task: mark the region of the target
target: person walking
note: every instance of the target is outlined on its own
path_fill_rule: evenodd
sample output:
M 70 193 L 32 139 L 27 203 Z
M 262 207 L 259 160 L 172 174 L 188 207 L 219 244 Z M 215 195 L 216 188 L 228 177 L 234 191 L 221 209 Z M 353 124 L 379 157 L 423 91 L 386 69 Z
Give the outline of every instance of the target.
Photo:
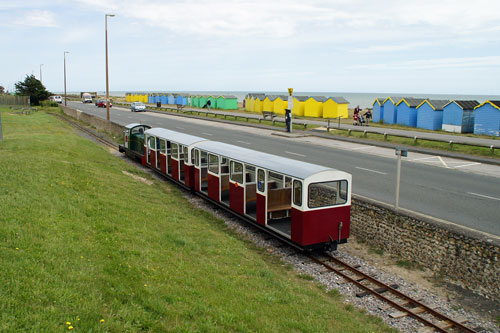
M 209 111 L 210 111 L 211 107 L 211 102 L 210 98 L 207 102 L 207 104 L 206 104 Z

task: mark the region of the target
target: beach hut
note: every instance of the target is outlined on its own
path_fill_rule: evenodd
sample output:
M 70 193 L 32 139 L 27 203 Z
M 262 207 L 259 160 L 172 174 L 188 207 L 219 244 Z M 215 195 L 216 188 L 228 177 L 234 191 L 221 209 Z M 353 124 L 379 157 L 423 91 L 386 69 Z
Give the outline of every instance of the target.
M 126 102 L 130 102 L 130 93 L 126 92 L 128 93 L 125 93 L 125 98 Z
M 376 98 L 373 103 L 372 106 L 373 111 L 372 114 L 373 118 L 373 122 L 381 122 L 379 121 L 383 120 L 384 108 L 384 102 L 385 98 Z
M 254 107 L 253 111 L 259 113 L 261 113 L 263 110 L 263 102 L 266 97 L 264 94 L 259 94 L 255 96 L 254 101 Z
M 265 96 L 265 94 L 257 93 L 250 93 L 249 96 L 249 107 L 248 111 L 255 112 L 255 101 L 257 98 L 258 97 L 262 99 L 260 100 L 264 100 Z
M 159 97 L 160 97 L 160 102 L 163 104 L 161 105 L 165 104 L 168 104 L 168 98 L 166 94 L 165 93 L 161 93 Z
M 397 108 L 396 109 L 397 114 L 396 119 L 396 124 L 403 125 L 412 127 L 416 127 L 417 121 L 417 111 L 416 109 L 425 99 L 420 98 L 404 97 L 396 104 Z
M 297 116 L 304 116 L 305 105 L 305 101 L 310 97 L 307 96 L 293 96 L 293 104 L 292 115 Z
M 401 101 L 401 97 L 387 97 L 383 103 L 384 107 L 384 115 L 383 120 L 385 124 L 392 124 L 396 123 L 397 119 L 397 110 L 396 105 Z
M 455 100 L 450 102 L 444 107 L 443 112 L 443 119 L 442 130 L 449 132 L 462 133 L 472 133 L 474 130 L 474 108 L 480 104 L 474 100 Z
M 208 99 L 208 96 L 202 95 L 200 95 L 198 99 L 198 107 L 201 108 L 205 107 L 206 104 Z
M 198 107 L 199 97 L 198 95 L 192 95 L 191 97 L 191 101 L 190 105 L 193 107 Z
M 323 118 L 335 118 L 337 117 L 348 118 L 348 108 L 349 102 L 342 97 L 338 96 L 339 97 L 330 97 L 326 99 L 323 103 Z
M 274 100 L 273 103 L 273 109 L 275 114 L 279 114 L 284 115 L 285 113 L 285 109 L 289 108 L 288 107 L 288 96 L 284 95 L 276 95 Z
M 488 100 L 474 108 L 474 134 L 490 135 L 495 136 L 500 136 L 500 101 L 496 101 Z
M 229 110 L 234 110 L 238 109 L 238 101 L 236 96 L 232 95 L 222 95 L 217 97 L 217 107 L 218 109 Z
M 148 103 L 150 104 L 154 104 L 155 102 L 154 103 L 154 98 L 153 94 L 149 94 L 147 95 Z
M 178 94 L 175 98 L 175 104 L 180 105 L 187 105 L 187 96 L 181 95 L 183 94 Z
M 244 101 L 245 105 L 245 110 L 248 111 L 249 111 L 250 105 L 249 106 L 250 100 L 250 94 L 246 94 Z
M 274 100 L 276 99 L 276 95 L 267 95 L 264 99 L 262 104 L 262 110 L 265 111 L 274 112 Z
M 304 103 L 304 116 L 309 117 L 323 117 L 323 102 L 325 102 L 327 98 L 324 96 L 310 96 Z
M 168 94 L 167 95 L 167 104 L 172 105 L 176 104 L 175 103 L 175 98 L 174 94 L 170 93 Z
M 211 95 L 207 97 L 207 103 L 209 99 L 211 102 L 211 108 L 214 109 L 218 108 L 217 105 L 217 101 L 216 97 L 215 97 Z
M 433 130 L 442 130 L 443 112 L 444 106 L 448 104 L 450 100 L 425 100 L 416 108 L 417 112 L 417 120 L 416 127 L 424 129 Z

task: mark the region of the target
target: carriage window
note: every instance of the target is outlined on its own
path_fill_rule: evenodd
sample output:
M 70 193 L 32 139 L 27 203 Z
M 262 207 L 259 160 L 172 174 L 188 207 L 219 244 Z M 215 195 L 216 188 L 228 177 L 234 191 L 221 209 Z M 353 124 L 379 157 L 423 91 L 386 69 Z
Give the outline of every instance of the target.
M 292 178 L 290 177 L 286 177 L 285 175 L 285 183 L 284 187 L 287 188 L 291 187 L 292 183 Z
M 200 154 L 199 150 L 195 150 L 194 153 L 194 159 L 195 163 L 194 161 L 195 166 L 199 167 L 200 165 Z
M 155 142 L 155 138 L 151 136 L 150 138 L 149 136 L 149 145 L 150 149 L 156 150 L 154 149 L 156 149 L 155 146 L 156 148 Z
M 174 143 L 173 142 L 171 146 L 172 152 L 172 158 L 177 159 L 178 159 L 178 144 Z
M 160 140 L 159 148 L 161 153 L 165 154 L 166 152 L 165 140 Z
M 197 163 L 195 159 L 195 150 L 193 147 L 191 150 L 191 164 L 196 165 L 197 167 Z
M 284 183 L 283 180 L 284 176 L 281 174 L 276 173 L 268 171 L 268 189 L 279 188 L 283 188 Z
M 207 167 L 208 162 L 207 159 L 208 153 L 204 151 L 201 151 L 201 157 L 200 164 L 201 162 L 201 167 Z
M 184 162 L 187 163 L 188 163 L 188 147 L 186 146 L 183 147 L 184 157 Z
M 143 128 L 141 127 L 136 127 L 131 130 L 131 135 L 138 134 L 143 134 Z
M 229 174 L 229 160 L 227 158 L 223 157 L 221 157 L 221 168 L 220 170 L 221 174 Z
M 332 181 L 328 182 L 316 183 L 309 185 L 309 190 L 308 197 L 309 195 L 308 204 L 309 208 L 315 208 L 336 205 L 345 204 L 347 201 L 347 183 L 346 179 L 341 181 Z
M 293 203 L 298 206 L 301 206 L 302 204 L 302 182 L 297 180 L 294 180 L 293 183 Z
M 233 161 L 231 161 L 230 174 L 230 178 L 231 180 L 239 183 L 243 183 L 243 165 L 240 163 Z
M 254 183 L 256 182 L 255 175 L 255 167 L 250 165 L 245 165 L 246 175 L 246 183 Z
M 216 155 L 209 154 L 209 171 L 215 174 L 219 174 L 219 157 Z
M 264 170 L 260 169 L 258 171 L 258 187 L 259 191 L 264 192 L 265 190 L 265 174 Z

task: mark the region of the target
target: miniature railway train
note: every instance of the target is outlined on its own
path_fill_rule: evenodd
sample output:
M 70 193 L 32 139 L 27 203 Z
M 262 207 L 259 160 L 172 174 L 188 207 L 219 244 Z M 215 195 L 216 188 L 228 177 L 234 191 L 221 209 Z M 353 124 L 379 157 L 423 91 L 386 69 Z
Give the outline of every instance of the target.
M 290 159 L 161 128 L 152 128 L 146 125 L 135 123 L 127 125 L 124 134 L 124 145 L 120 145 L 119 150 L 128 156 L 219 206 L 296 247 L 304 250 L 323 249 L 336 249 L 338 244 L 346 243 L 350 233 L 351 175 L 345 172 L 300 161 Z

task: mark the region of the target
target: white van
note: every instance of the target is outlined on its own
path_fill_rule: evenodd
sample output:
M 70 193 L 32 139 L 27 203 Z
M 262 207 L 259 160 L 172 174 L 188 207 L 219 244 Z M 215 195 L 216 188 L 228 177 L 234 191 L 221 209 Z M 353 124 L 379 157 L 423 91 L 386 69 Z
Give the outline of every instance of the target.
M 90 93 L 84 93 L 82 96 L 82 103 L 92 103 L 92 97 Z
M 53 96 L 53 101 L 58 103 L 61 104 L 62 102 L 62 96 Z

